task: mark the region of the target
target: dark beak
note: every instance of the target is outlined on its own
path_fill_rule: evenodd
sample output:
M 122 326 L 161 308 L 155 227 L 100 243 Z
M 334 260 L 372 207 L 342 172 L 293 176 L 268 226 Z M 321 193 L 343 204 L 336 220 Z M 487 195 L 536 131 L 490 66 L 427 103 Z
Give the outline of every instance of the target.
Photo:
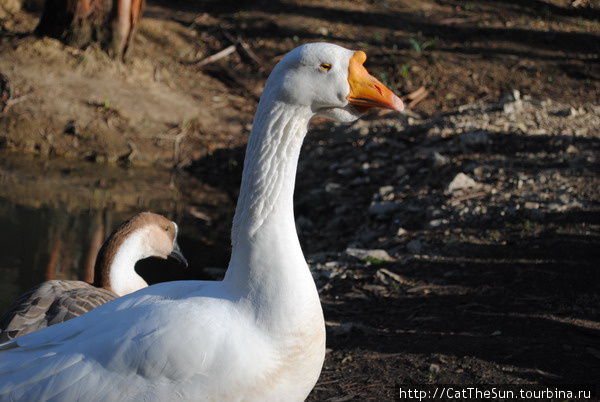
M 188 262 L 181 251 L 177 242 L 175 240 L 174 242 L 174 246 L 172 252 L 167 256 L 177 261 L 186 268 L 188 267 Z

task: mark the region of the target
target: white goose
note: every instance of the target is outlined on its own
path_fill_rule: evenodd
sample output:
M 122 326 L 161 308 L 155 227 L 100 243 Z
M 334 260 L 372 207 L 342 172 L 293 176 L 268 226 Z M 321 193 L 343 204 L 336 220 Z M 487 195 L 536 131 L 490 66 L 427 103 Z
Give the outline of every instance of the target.
M 318 43 L 300 46 L 285 56 L 275 67 L 266 84 L 255 118 L 247 149 L 241 189 L 232 230 L 232 258 L 225 278 L 222 282 L 188 281 L 161 283 L 112 301 L 78 318 L 0 345 L 0 363 L 0 400 L 121 400 L 167 401 L 184 400 L 243 401 L 298 401 L 306 398 L 319 377 L 325 353 L 325 326 L 318 293 L 302 253 L 295 229 L 293 209 L 293 193 L 297 162 L 309 121 L 316 115 L 346 122 L 354 121 L 369 107 L 380 107 L 402 110 L 402 102 L 364 69 L 365 54 L 330 44 Z
M 47 281 L 34 287 L 19 297 L 0 318 L 0 343 L 79 316 L 113 299 L 133 292 L 148 286 L 145 280 L 134 270 L 136 261 L 152 256 L 163 258 L 171 257 L 186 265 L 188 265 L 177 244 L 177 225 L 161 215 L 148 212 L 144 212 L 135 215 L 117 227 L 102 246 L 96 258 L 94 286 L 84 281 L 64 280 L 55 280 Z

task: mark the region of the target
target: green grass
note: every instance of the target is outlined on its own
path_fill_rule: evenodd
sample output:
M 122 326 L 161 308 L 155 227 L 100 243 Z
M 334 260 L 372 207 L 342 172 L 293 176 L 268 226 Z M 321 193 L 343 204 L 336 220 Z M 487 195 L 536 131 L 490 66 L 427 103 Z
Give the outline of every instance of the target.
M 409 38 L 408 40 L 413 50 L 417 52 L 417 53 L 421 53 L 428 49 L 428 48 L 432 48 L 435 47 L 435 41 L 431 40 L 428 40 L 421 42 L 414 38 Z
M 365 262 L 366 262 L 372 265 L 378 265 L 385 264 L 387 261 L 383 259 L 375 258 L 377 257 L 367 256 L 365 260 Z

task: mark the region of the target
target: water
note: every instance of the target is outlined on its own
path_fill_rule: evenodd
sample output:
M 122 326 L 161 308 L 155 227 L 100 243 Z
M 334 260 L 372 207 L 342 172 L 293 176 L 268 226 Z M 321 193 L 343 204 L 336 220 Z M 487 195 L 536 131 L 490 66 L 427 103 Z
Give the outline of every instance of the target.
M 180 279 L 207 279 L 206 271 L 221 273 L 227 265 L 229 254 L 229 230 L 234 208 L 234 201 L 231 196 L 186 174 L 155 168 L 125 168 L 64 160 L 51 160 L 12 154 L 0 154 L 0 312 L 4 310 L 16 297 L 34 285 L 49 279 L 92 280 L 95 257 L 100 246 L 108 234 L 122 221 L 140 211 L 150 211 L 163 214 L 178 223 L 180 228 L 179 243 L 190 264 L 189 269 L 184 269 L 171 260 L 148 259 L 136 264 L 136 270 L 150 283 Z

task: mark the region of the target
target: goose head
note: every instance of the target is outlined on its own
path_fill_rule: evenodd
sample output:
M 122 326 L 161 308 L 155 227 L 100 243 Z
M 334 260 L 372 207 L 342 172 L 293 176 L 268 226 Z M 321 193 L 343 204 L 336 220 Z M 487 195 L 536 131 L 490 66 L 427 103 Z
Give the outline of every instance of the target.
M 97 256 L 94 279 L 94 285 L 111 290 L 120 296 L 124 295 L 148 286 L 144 279 L 135 272 L 135 262 L 149 257 L 172 258 L 187 267 L 188 263 L 181 251 L 177 242 L 178 227 L 175 223 L 160 215 L 148 212 L 143 212 L 135 215 L 117 227 L 104 243 Z
M 131 219 L 140 227 L 136 230 L 143 237 L 141 254 L 142 252 L 142 258 L 152 257 L 156 257 L 164 259 L 172 258 L 187 267 L 188 263 L 181 251 L 177 242 L 178 227 L 176 223 L 171 221 L 163 216 L 149 212 L 145 212 L 137 215 Z
M 362 51 L 353 51 L 330 43 L 310 43 L 298 47 L 291 51 L 276 65 L 265 86 L 265 92 L 288 104 L 309 107 L 314 116 L 329 118 L 336 121 L 349 122 L 356 120 L 368 110 L 375 107 L 401 111 L 404 107 L 402 101 L 389 89 L 373 76 L 369 74 L 363 65 L 367 55 Z

